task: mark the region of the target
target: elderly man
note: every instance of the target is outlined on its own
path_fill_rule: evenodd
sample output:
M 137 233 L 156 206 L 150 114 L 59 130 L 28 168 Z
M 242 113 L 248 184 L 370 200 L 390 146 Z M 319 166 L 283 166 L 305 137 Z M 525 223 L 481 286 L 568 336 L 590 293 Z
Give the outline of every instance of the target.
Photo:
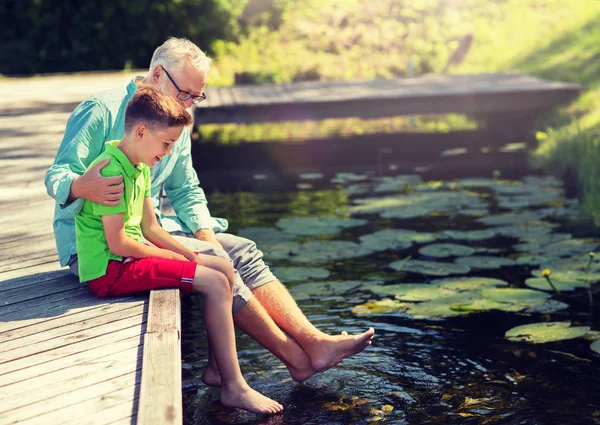
M 180 241 L 195 251 L 223 256 L 231 260 L 236 270 L 236 284 L 234 293 L 233 312 L 236 325 L 275 355 L 286 365 L 293 379 L 302 381 L 361 351 L 371 343 L 374 332 L 372 328 L 361 334 L 330 336 L 316 329 L 303 314 L 285 287 L 276 279 L 262 259 L 262 254 L 253 241 L 225 233 L 228 224 L 225 219 L 212 217 L 207 207 L 207 201 L 192 165 L 190 130 L 185 128 L 171 155 L 163 158 L 152 170 L 152 195 L 157 216 L 165 229 L 179 236 Z M 68 266 L 77 275 L 77 255 L 75 243 L 74 216 L 78 214 L 85 199 L 106 205 L 119 205 L 123 192 L 122 176 L 104 178 L 99 171 L 109 162 L 104 161 L 88 169 L 88 165 L 103 151 L 105 142 L 123 138 L 125 107 L 141 82 L 151 84 L 171 95 L 187 108 L 205 99 L 204 90 L 211 60 L 194 44 L 186 39 L 170 38 L 154 52 L 147 76 L 134 78 L 127 86 L 93 95 L 78 106 L 70 117 L 53 165 L 47 170 L 45 182 L 48 192 L 56 201 L 54 231 L 61 265 Z M 220 375 L 214 359 L 209 355 L 209 363 L 203 374 L 203 381 L 209 385 L 220 386 Z M 160 196 L 163 187 L 177 217 L 164 217 L 159 209 Z

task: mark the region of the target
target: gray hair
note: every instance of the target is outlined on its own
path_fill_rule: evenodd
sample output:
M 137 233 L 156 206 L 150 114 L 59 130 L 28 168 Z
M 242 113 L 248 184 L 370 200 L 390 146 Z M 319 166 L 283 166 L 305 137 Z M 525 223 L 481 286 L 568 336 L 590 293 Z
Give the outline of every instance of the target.
M 201 49 L 188 39 L 180 38 L 170 37 L 160 46 L 156 49 L 152 57 L 150 68 L 151 73 L 157 66 L 161 65 L 169 70 L 182 67 L 187 61 L 199 71 L 207 75 L 211 64 L 211 60 Z

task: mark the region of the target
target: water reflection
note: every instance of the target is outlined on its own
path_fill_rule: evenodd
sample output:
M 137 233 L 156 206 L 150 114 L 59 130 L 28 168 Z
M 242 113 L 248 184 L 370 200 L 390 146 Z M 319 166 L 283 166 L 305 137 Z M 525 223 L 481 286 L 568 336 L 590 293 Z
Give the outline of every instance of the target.
M 280 361 L 242 333 L 237 338 L 241 368 L 249 384 L 285 406 L 283 414 L 265 418 L 226 409 L 219 404 L 216 390 L 206 387 L 200 379 L 207 356 L 207 338 L 202 328 L 202 298 L 194 296 L 183 299 L 184 416 L 187 424 L 367 424 L 374 423 L 397 424 L 600 424 L 600 391 L 599 356 L 589 349 L 590 340 L 578 339 L 537 345 L 509 342 L 503 334 L 514 326 L 532 322 L 568 320 L 600 330 L 600 308 L 588 306 L 585 290 L 561 294 L 561 300 L 569 305 L 568 309 L 550 313 L 517 313 L 492 311 L 442 319 L 417 320 L 404 311 L 357 316 L 351 313 L 354 307 L 375 296 L 359 288 L 348 294 L 302 299 L 298 303 L 311 321 L 322 330 L 335 335 L 343 330 L 353 334 L 372 326 L 377 331 L 374 344 L 361 354 L 346 360 L 340 365 L 301 384 L 294 382 Z M 210 200 L 213 214 L 231 219 L 233 233 L 250 226 L 273 227 L 282 216 L 334 215 L 353 204 L 345 186 L 327 185 L 310 191 L 270 194 L 213 194 Z M 317 265 L 330 271 L 329 281 L 366 280 L 400 283 L 430 281 L 429 277 L 414 273 L 393 272 L 386 267 L 391 262 L 408 257 L 420 258 L 419 249 L 427 243 L 415 243 L 406 249 L 375 252 L 365 257 L 335 260 Z M 360 236 L 383 229 L 409 229 L 421 232 L 462 231 L 488 228 L 473 217 L 450 211 L 416 218 L 383 218 L 375 214 L 366 216 L 369 221 L 365 226 L 344 230 L 334 236 L 335 240 L 358 241 Z M 563 239 L 570 228 L 565 224 L 574 207 L 571 201 L 557 202 L 555 197 L 535 201 L 532 211 L 551 207 L 568 209 L 566 216 L 558 213 L 550 218 L 552 234 L 544 240 L 544 247 Z M 524 242 L 506 231 L 490 239 L 469 241 L 469 246 L 488 250 L 485 255 L 521 255 Z M 524 263 L 491 270 L 472 270 L 469 275 L 504 279 L 513 287 L 522 287 L 537 265 Z M 522 210 L 522 190 L 504 189 L 499 200 L 493 191 L 478 189 L 490 207 L 488 214 Z M 298 241 L 329 240 L 329 236 L 298 238 Z M 272 261 L 272 265 L 293 265 L 288 259 Z M 511 190 L 518 195 L 509 202 L 504 195 Z M 524 226 L 524 233 L 533 232 L 533 227 Z M 537 234 L 526 243 L 534 244 Z M 551 192 L 556 193 L 555 183 Z

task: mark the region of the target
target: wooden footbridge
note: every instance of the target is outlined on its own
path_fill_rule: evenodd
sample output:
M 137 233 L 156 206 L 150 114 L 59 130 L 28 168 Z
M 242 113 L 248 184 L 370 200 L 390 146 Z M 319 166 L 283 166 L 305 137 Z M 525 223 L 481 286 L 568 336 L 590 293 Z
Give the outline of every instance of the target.
M 155 291 L 151 295 L 105 300 L 99 299 L 58 264 L 51 225 L 54 203 L 46 194 L 43 182 L 45 170 L 51 165 L 69 114 L 80 101 L 94 92 L 127 84 L 131 74 L 88 74 L 81 76 L 56 76 L 0 80 L 0 243 L 2 253 L 0 266 L 0 424 L 182 424 L 179 295 L 175 290 Z M 451 112 L 520 113 L 543 110 L 571 99 L 579 93 L 579 87 L 512 74 L 504 74 L 467 76 L 434 76 L 403 80 L 378 80 L 366 82 L 306 83 L 257 87 L 207 88 L 208 102 L 195 112 L 197 123 L 256 122 L 355 116 L 372 117 L 407 114 Z

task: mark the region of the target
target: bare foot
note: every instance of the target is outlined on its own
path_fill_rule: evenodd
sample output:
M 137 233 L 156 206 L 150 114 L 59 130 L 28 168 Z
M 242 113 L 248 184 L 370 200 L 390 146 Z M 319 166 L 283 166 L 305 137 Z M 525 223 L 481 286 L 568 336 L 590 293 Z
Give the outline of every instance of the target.
M 221 379 L 220 375 L 219 370 L 214 368 L 209 364 L 205 369 L 202 376 L 202 380 L 206 385 L 214 387 L 221 387 Z
M 301 353 L 303 354 L 301 359 L 297 358 L 295 359 L 296 365 L 294 366 L 286 363 L 286 366 L 292 378 L 297 382 L 302 382 L 308 379 L 319 372 L 312 367 L 310 360 L 306 353 Z
M 311 348 L 306 350 L 311 360 L 312 367 L 318 372 L 322 372 L 341 362 L 344 359 L 354 355 L 364 350 L 369 345 L 371 345 L 374 332 L 374 328 L 369 328 L 369 330 L 361 334 L 355 335 L 348 335 L 343 333 L 338 336 L 329 336 L 324 339 L 312 344 Z
M 239 408 L 252 413 L 265 414 L 273 414 L 281 412 L 283 410 L 283 406 L 277 402 L 261 394 L 250 387 L 248 387 L 241 391 L 228 391 L 223 388 L 221 389 L 220 398 L 221 403 L 225 406 L 233 408 Z

